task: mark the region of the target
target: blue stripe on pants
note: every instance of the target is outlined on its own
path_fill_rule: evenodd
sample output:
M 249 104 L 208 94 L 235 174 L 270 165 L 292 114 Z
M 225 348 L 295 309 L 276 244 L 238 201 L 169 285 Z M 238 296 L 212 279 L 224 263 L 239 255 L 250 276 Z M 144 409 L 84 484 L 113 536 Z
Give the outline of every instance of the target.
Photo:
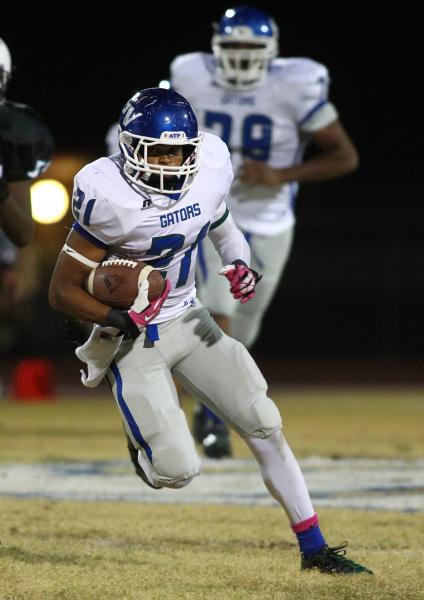
M 110 367 L 116 381 L 118 402 L 121 409 L 130 428 L 132 434 L 137 443 L 143 448 L 150 462 L 152 463 L 152 451 L 150 447 L 144 439 L 137 424 L 134 419 L 123 397 L 122 391 L 123 391 L 122 379 L 117 365 L 115 361 L 112 361 Z

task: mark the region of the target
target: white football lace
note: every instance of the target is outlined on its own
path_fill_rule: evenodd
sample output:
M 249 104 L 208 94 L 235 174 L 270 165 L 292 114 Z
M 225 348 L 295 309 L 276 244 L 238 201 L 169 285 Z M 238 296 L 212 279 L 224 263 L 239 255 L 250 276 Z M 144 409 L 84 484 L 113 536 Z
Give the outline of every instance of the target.
M 108 266 L 127 266 L 131 268 L 136 268 L 137 266 L 137 262 L 126 259 L 110 259 L 101 263 L 101 267 Z

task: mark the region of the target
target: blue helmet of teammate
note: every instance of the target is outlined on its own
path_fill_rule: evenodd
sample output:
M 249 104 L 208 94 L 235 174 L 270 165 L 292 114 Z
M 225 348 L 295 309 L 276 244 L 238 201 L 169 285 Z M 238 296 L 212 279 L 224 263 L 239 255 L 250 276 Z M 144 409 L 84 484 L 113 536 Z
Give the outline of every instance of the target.
M 218 23 L 214 25 L 215 32 L 212 38 L 212 50 L 217 60 L 216 75 L 217 82 L 224 87 L 239 90 L 248 90 L 256 87 L 265 80 L 270 61 L 278 55 L 278 28 L 274 20 L 263 11 L 246 5 L 227 9 Z
M 197 120 L 189 102 L 174 90 L 161 88 L 149 88 L 137 92 L 124 106 L 119 121 L 119 142 L 121 153 L 124 159 L 124 173 L 130 181 L 144 189 L 165 194 L 183 193 L 191 186 L 199 169 L 199 152 L 203 136 L 199 134 Z M 154 164 L 149 161 L 149 149 L 156 145 L 182 146 L 183 154 L 182 164 L 178 166 L 163 164 Z

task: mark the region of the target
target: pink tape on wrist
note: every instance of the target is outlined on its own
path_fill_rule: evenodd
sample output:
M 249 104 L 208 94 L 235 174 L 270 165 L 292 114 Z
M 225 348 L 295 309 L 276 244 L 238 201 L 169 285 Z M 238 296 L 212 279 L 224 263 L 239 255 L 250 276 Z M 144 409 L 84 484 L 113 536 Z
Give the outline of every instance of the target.
M 318 525 L 318 519 L 317 514 L 314 514 L 313 516 L 305 520 L 291 526 L 294 533 L 300 533 L 307 530 L 316 525 Z

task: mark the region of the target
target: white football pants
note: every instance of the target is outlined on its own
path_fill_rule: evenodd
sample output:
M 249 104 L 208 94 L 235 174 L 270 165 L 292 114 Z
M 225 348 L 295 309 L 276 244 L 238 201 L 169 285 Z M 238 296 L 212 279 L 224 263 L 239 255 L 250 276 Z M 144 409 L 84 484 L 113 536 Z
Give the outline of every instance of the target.
M 141 464 L 152 483 L 157 486 L 180 487 L 191 480 L 200 471 L 200 461 L 183 411 L 180 406 L 172 375 L 177 375 L 187 389 L 199 398 L 243 437 L 267 438 L 275 431 L 281 429 L 281 419 L 277 407 L 267 395 L 267 385 L 260 371 L 244 346 L 221 331 L 205 308 L 199 302 L 177 318 L 157 326 L 160 339 L 152 344 L 143 332 L 136 341 L 124 341 L 109 370 L 108 377 L 128 434 L 144 459 Z
M 267 395 L 267 385 L 257 366 L 244 346 L 221 331 L 206 309 L 198 303 L 180 317 L 158 326 L 160 339 L 153 344 L 142 334 L 135 342 L 125 341 L 111 365 L 108 375 L 127 432 L 135 446 L 139 449 L 138 460 L 150 482 L 157 487 L 181 488 L 189 483 L 200 471 L 200 461 L 184 414 L 180 406 L 172 374 L 176 374 L 190 391 L 200 397 L 205 404 L 244 437 L 256 459 L 265 484 L 272 495 L 284 508 L 293 525 L 313 516 L 314 511 L 304 479 L 296 460 L 281 432 L 281 419 L 277 407 Z

